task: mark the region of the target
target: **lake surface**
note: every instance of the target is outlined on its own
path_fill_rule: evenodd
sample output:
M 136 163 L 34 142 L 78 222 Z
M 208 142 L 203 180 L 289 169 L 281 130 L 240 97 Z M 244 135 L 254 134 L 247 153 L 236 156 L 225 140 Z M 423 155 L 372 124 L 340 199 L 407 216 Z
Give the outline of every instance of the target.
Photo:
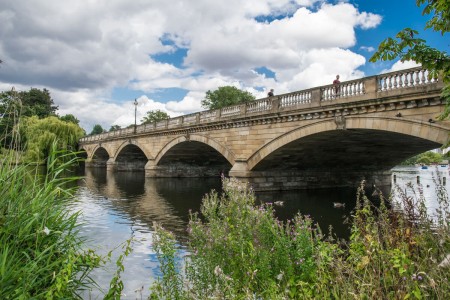
M 183 245 L 186 239 L 186 229 L 190 211 L 199 211 L 203 196 L 212 190 L 221 191 L 221 178 L 145 178 L 143 172 L 122 172 L 112 173 L 102 169 L 87 169 L 84 175 L 84 179 L 79 181 L 79 187 L 73 207 L 74 211 L 81 211 L 81 233 L 88 241 L 88 246 L 97 250 L 99 254 L 106 254 L 113 249 L 112 260 L 105 267 L 93 273 L 93 278 L 98 282 L 100 289 L 84 293 L 84 299 L 103 299 L 102 291 L 108 288 L 111 279 L 116 269 L 115 261 L 122 252 L 122 244 L 133 236 L 133 252 L 124 260 L 125 272 L 121 275 L 125 285 L 123 299 L 147 299 L 150 285 L 159 274 L 157 257 L 152 249 L 152 223 L 157 222 L 167 229 L 175 233 L 180 244 L 180 255 L 186 254 Z M 332 189 L 263 193 L 256 194 L 258 202 L 268 202 L 283 201 L 283 206 L 275 206 L 276 214 L 279 219 L 285 220 L 291 218 L 298 212 L 312 217 L 326 233 L 330 224 L 335 234 L 341 238 L 346 238 L 349 233 L 348 225 L 342 222 L 350 214 L 356 203 L 356 190 L 349 188 Z M 409 182 L 422 189 L 431 214 L 436 205 L 435 181 L 437 177 L 441 178 L 445 177 L 447 191 L 449 186 L 449 168 L 431 167 L 425 170 L 415 167 L 393 169 L 393 181 L 400 186 L 405 186 Z M 333 207 L 333 202 L 345 203 L 345 208 L 337 209 Z M 371 198 L 372 190 L 368 189 L 368 197 Z M 418 177 L 422 187 L 417 184 Z

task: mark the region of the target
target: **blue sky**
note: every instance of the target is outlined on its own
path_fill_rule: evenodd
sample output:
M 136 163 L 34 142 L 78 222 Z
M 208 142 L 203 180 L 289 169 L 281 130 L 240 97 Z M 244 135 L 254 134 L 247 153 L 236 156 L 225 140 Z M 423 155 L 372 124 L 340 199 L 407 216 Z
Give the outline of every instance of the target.
M 27 90 L 32 87 L 49 89 L 60 115 L 71 113 L 77 117 L 88 133 L 96 123 L 107 129 L 112 125 L 126 126 L 134 122 L 134 99 L 138 100 L 138 121 L 150 110 L 161 109 L 173 117 L 202 110 L 201 103 L 206 91 L 226 85 L 232 85 L 252 93 L 258 98 L 264 97 L 271 87 L 279 94 L 331 83 L 337 73 L 343 81 L 376 74 L 388 70 L 411 67 L 413 63 L 401 64 L 394 62 L 368 62 L 374 50 L 382 40 L 406 27 L 417 29 L 430 45 L 449 52 L 449 39 L 431 31 L 423 31 L 427 17 L 422 16 L 422 9 L 417 7 L 414 0 L 366 0 L 362 1 L 290 0 L 195 0 L 166 0 L 138 1 L 114 0 L 78 1 L 24 0 L 4 1 L 0 7 L 0 57 L 4 62 L 0 67 L 0 90 Z

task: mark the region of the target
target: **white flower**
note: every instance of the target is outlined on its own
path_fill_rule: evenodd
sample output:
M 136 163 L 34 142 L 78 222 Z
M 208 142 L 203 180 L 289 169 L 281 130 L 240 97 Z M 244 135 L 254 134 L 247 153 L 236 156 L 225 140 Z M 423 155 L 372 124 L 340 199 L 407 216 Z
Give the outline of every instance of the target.
M 285 272 L 281 271 L 280 274 L 279 273 L 276 277 L 277 280 L 281 281 L 283 277 L 284 273 Z
M 43 232 L 47 235 L 49 235 L 50 231 L 46 226 L 45 226 L 43 230 Z
M 217 276 L 221 276 L 219 275 L 223 274 L 223 272 L 221 268 L 219 267 L 221 266 L 216 266 L 214 270 L 214 274 Z

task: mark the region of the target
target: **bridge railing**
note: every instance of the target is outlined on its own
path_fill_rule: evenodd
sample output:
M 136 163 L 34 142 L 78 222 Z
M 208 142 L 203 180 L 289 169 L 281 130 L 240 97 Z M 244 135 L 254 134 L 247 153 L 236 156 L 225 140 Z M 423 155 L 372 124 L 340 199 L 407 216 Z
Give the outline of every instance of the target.
M 215 110 L 203 111 L 183 116 L 176 117 L 150 124 L 145 124 L 100 134 L 83 137 L 79 142 L 85 142 L 98 141 L 106 139 L 182 127 L 198 124 L 205 124 L 229 119 L 283 111 L 295 110 L 304 107 L 308 107 L 323 106 L 328 104 L 332 104 L 336 101 L 344 101 L 348 99 L 356 98 L 355 101 L 360 99 L 356 97 L 363 97 L 369 95 L 375 96 L 379 93 L 401 90 L 432 84 L 439 82 L 442 79 L 430 76 L 429 71 L 419 67 L 362 78 L 349 81 L 343 82 L 336 86 L 332 84 L 261 99 L 238 105 L 230 106 Z
M 430 76 L 428 70 L 420 68 L 415 68 L 413 69 L 403 70 L 401 71 L 378 75 L 377 77 L 378 81 L 378 91 L 386 91 L 418 86 L 423 85 L 439 82 L 439 78 Z
M 342 98 L 348 98 L 362 95 L 366 93 L 366 84 L 367 78 L 362 78 L 364 79 L 360 79 L 344 82 L 338 85 L 331 85 L 325 86 L 321 88 L 321 101 L 331 101 L 335 99 Z

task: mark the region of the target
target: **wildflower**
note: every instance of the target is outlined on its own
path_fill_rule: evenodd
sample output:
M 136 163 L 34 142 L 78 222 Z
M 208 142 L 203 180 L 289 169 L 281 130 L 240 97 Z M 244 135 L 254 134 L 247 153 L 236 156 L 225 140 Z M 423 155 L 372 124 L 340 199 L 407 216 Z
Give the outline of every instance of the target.
M 47 235 L 49 235 L 50 231 L 46 226 L 45 226 L 43 230 L 43 232 Z
M 284 273 L 285 272 L 281 271 L 280 274 L 279 273 L 276 277 L 277 280 L 281 281 L 283 279 Z
M 216 266 L 214 270 L 214 274 L 217 276 L 221 276 L 219 275 L 223 274 L 223 272 L 221 268 L 219 267 L 221 266 Z

